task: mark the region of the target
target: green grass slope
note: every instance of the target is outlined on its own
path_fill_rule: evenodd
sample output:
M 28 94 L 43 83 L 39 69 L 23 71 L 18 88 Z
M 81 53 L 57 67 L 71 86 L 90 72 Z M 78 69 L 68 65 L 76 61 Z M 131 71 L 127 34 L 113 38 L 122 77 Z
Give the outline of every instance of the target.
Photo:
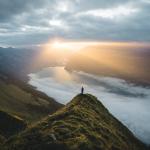
M 54 114 L 49 116 L 36 125 L 16 136 L 8 140 L 4 145 L 3 150 L 63 150 L 142 150 L 146 149 L 144 144 L 134 137 L 134 136 L 124 125 L 111 115 L 108 111 L 97 99 L 97 98 L 91 95 L 87 94 L 81 95 L 82 94 L 75 96 L 72 101 L 63 108 Z
M 18 81 L 17 82 L 17 83 L 10 82 L 8 79 L 4 80 L 0 79 L 0 110 L 1 110 L 10 114 L 14 116 L 18 116 L 23 119 L 27 121 L 27 123 L 31 123 L 39 120 L 45 116 L 54 112 L 59 109 L 62 105 L 58 103 L 53 99 L 37 91 L 28 85 L 25 84 Z
M 0 131 L 1 139 L 3 140 L 2 136 L 3 137 L 7 138 L 13 135 L 18 133 L 26 128 L 27 126 L 26 122 L 20 118 L 16 116 L 13 116 L 5 112 L 1 111 L 0 112 Z

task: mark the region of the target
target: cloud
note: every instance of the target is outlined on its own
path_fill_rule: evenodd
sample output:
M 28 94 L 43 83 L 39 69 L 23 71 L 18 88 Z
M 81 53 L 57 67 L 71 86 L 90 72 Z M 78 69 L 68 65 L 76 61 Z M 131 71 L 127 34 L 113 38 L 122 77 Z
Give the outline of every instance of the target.
M 89 0 L 88 2 L 85 0 L 73 0 L 75 1 L 65 0 L 60 1 L 54 0 L 25 0 L 14 0 L 13 2 L 10 0 L 0 0 L 0 45 L 25 45 L 29 40 L 29 44 L 40 44 L 45 43 L 52 38 L 57 37 L 75 40 L 84 40 L 117 41 L 133 41 L 150 42 L 150 34 L 148 34 L 150 30 L 150 23 L 148 18 L 150 18 L 150 4 L 148 0 L 129 0 L 125 1 L 121 0 L 112 0 L 108 1 L 100 0 Z
M 87 16 L 99 17 L 103 18 L 114 19 L 124 17 L 129 16 L 133 13 L 139 12 L 138 11 L 138 9 L 128 7 L 124 6 L 119 6 L 115 8 L 103 9 L 99 9 L 91 10 L 84 12 L 82 12 L 76 15 L 78 16 L 76 17 Z
M 20 15 L 25 12 L 29 11 L 33 9 L 37 9 L 44 5 L 44 2 L 42 0 L 38 0 L 34 1 L 30 0 L 22 1 L 24 0 L 13 0 L 13 2 L 10 0 L 4 0 L 6 1 L 0 0 L 0 20 L 3 21 L 8 21 L 8 19 L 12 18 L 10 17 L 14 17 L 14 16 L 19 14 Z

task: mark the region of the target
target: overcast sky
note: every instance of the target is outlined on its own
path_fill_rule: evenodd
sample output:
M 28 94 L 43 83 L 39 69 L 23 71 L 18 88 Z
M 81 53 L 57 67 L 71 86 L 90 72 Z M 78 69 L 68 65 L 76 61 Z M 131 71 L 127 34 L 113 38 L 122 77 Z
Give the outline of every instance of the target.
M 4 46 L 7 45 L 11 46 L 26 45 L 35 45 L 45 43 L 49 40 L 55 38 L 60 38 L 76 40 L 105 41 L 133 41 L 150 42 L 150 0 L 0 0 L 0 46 Z

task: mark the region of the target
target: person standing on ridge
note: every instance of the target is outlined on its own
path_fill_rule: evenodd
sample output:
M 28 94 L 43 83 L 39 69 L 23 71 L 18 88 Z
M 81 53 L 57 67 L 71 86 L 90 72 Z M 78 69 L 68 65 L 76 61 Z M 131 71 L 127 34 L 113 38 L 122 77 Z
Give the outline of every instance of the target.
M 84 89 L 82 85 L 81 92 L 82 95 L 84 93 Z

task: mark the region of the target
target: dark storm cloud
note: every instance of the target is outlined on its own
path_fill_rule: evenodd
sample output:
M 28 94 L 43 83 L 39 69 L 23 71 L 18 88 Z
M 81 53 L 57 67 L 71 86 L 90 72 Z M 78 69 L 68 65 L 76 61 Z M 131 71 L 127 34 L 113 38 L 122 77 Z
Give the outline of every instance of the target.
M 129 0 L 125 1 L 121 0 L 112 0 L 108 1 L 100 0 L 89 0 L 87 3 L 87 0 L 73 0 L 75 1 L 65 0 L 60 1 L 58 0 L 12 0 L 0 0 L 0 45 L 21 45 L 40 44 L 44 43 L 50 39 L 56 37 L 78 40 L 99 40 L 103 41 L 107 40 L 114 41 L 150 41 L 150 34 L 149 36 L 150 28 L 150 4 L 148 0 Z
M 39 7 L 43 6 L 44 2 L 41 0 L 12 0 L 14 1 L 8 0 L 0 0 L 0 20 L 3 21 L 9 20 L 10 18 L 18 14 L 22 14 L 23 12 L 27 12 L 29 10 L 36 8 L 41 8 Z

